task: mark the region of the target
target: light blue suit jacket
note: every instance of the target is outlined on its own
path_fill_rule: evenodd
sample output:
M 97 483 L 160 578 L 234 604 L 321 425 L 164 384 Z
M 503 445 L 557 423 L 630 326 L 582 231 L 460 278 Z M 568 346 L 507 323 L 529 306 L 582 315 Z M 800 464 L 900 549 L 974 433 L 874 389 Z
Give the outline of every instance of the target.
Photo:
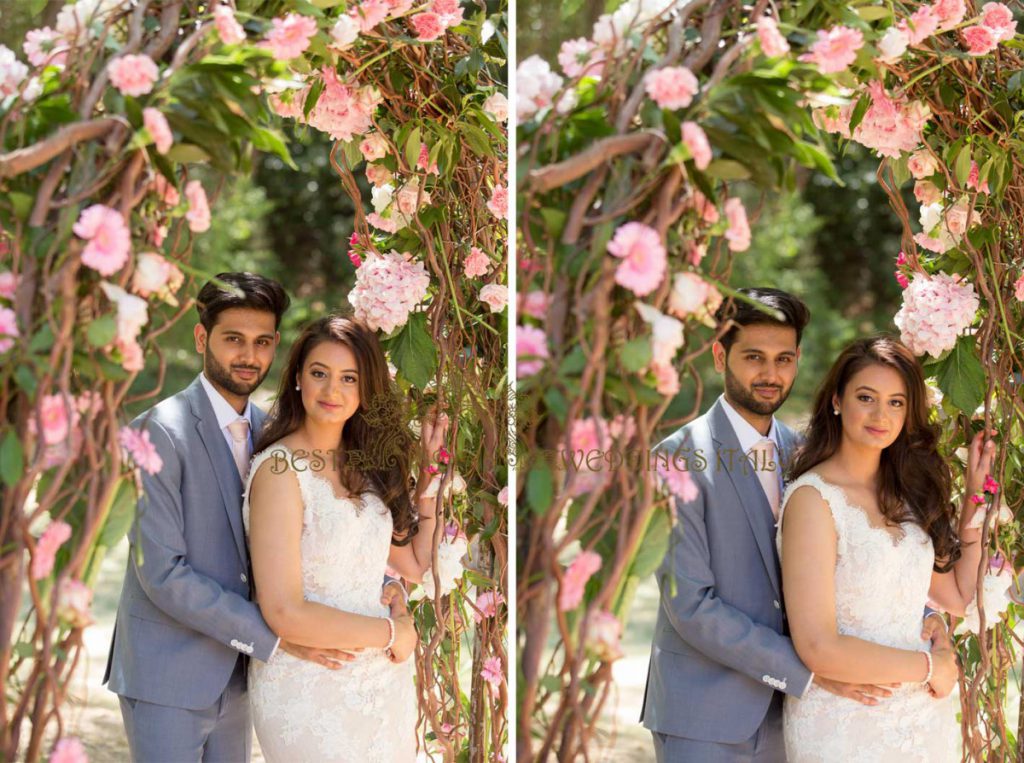
M 267 661 L 278 641 L 251 600 L 251 571 L 241 518 L 243 483 L 199 377 L 187 388 L 139 416 L 131 425 L 147 431 L 164 465 L 156 475 L 142 474 L 144 493 L 139 499 L 136 519 L 129 536 L 130 553 L 104 682 L 117 694 L 157 704 L 195 710 L 210 707 L 225 689 L 240 654 Z M 257 440 L 266 415 L 253 406 L 253 440 Z
M 679 464 L 690 456 L 691 474 L 700 492 L 692 502 L 675 501 L 675 518 L 670 547 L 658 575 L 661 592 L 641 720 L 648 729 L 669 735 L 710 742 L 734 744 L 751 738 L 765 718 L 775 690 L 799 696 L 805 691 L 812 675 L 797 655 L 787 634 L 773 516 L 754 469 L 743 453 L 720 400 L 707 413 L 684 426 L 656 447 L 656 453 L 679 453 Z M 779 423 L 783 463 L 798 443 L 796 434 Z M 694 454 L 699 452 L 707 464 L 702 470 Z

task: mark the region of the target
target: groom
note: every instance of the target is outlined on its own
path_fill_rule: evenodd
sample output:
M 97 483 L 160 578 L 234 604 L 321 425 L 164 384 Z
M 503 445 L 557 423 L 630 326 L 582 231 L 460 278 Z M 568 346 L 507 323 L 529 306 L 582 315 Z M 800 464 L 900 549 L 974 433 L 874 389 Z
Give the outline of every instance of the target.
M 706 414 L 684 426 L 655 448 L 661 457 L 672 457 L 671 468 L 687 468 L 699 492 L 695 500 L 677 503 L 670 549 L 658 574 L 661 595 L 641 719 L 653 736 L 658 763 L 785 762 L 781 706 L 784 694 L 801 697 L 813 682 L 831 692 L 868 705 L 891 693 L 884 687 L 844 684 L 814 676 L 798 658 L 788 634 L 774 534 L 782 491 L 782 469 L 798 444 L 798 435 L 773 417 L 789 395 L 797 373 L 800 338 L 811 315 L 802 300 L 775 288 L 740 289 L 740 293 L 775 314 L 740 300 L 725 303 L 716 316 L 720 326 L 731 319 L 733 325 L 712 348 L 716 371 L 724 374 L 725 392 Z M 924 638 L 945 638 L 944 624 L 938 618 L 926 617 Z
M 104 681 L 118 694 L 132 760 L 140 763 L 250 760 L 251 724 L 246 687 L 247 659 L 269 660 L 277 648 L 334 669 L 353 656 L 337 650 L 313 650 L 281 642 L 266 624 L 252 598 L 251 571 L 241 517 L 243 487 L 253 447 L 266 416 L 248 400 L 270 370 L 280 338 L 278 327 L 290 300 L 279 283 L 251 273 L 222 273 L 202 288 L 197 298 L 199 321 L 194 330 L 195 349 L 203 358 L 203 371 L 190 386 L 138 417 L 132 425 L 146 430 L 164 466 L 154 475 L 143 472 L 143 493 L 130 539 L 131 549 Z M 388 598 L 397 594 L 390 585 Z

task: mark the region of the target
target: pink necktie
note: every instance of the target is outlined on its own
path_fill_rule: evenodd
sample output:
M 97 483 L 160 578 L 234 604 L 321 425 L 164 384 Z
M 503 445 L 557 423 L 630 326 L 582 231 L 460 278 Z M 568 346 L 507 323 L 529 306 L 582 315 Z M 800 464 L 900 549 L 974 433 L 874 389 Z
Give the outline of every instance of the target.
M 779 473 L 780 466 L 775 458 L 775 444 L 770 438 L 764 438 L 751 448 L 751 453 L 755 454 L 755 471 L 776 520 L 778 520 L 780 499 L 779 488 Z
M 249 424 L 248 419 L 240 418 L 227 426 L 232 439 L 232 454 L 243 483 L 247 476 L 250 462 L 248 438 Z

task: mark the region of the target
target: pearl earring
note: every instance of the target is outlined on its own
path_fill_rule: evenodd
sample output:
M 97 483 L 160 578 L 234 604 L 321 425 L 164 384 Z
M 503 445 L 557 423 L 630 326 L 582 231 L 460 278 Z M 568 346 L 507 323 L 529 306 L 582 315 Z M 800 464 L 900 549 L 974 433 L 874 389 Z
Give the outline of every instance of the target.
M 840 412 L 837 407 L 833 410 L 833 414 L 836 416 L 840 416 Z
M 296 384 L 295 389 L 296 391 L 300 391 L 300 385 Z

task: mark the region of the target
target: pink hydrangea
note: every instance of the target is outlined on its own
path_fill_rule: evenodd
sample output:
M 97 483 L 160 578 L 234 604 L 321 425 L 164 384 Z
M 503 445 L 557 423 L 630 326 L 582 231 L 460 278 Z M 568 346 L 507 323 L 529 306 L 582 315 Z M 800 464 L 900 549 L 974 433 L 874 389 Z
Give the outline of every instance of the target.
M 967 9 L 964 0 L 936 0 L 931 6 L 933 12 L 938 22 L 938 31 L 942 32 L 947 31 L 955 27 L 961 23 L 966 15 Z
M 34 580 L 39 580 L 48 576 L 53 568 L 56 554 L 58 550 L 72 535 L 72 530 L 70 525 L 63 521 L 58 520 L 50 523 L 36 542 L 31 565 L 30 574 Z
M 907 36 L 908 44 L 912 46 L 917 46 L 937 31 L 939 20 L 931 6 L 921 6 L 907 19 L 902 20 L 898 25 L 899 30 Z
M 330 67 L 326 66 L 320 71 L 325 85 L 316 104 L 309 114 L 309 125 L 330 135 L 334 140 L 349 141 L 355 136 L 367 133 L 372 128 L 372 116 L 381 100 L 380 92 L 371 87 L 358 88 L 343 84 L 339 79 L 337 73 Z
M 683 318 L 693 315 L 703 318 L 713 313 L 722 302 L 722 296 L 715 286 L 701 278 L 698 274 L 691 272 L 681 272 L 674 275 L 672 291 L 669 296 L 668 311 L 677 316 Z
M 959 336 L 973 323 L 979 307 L 979 300 L 971 283 L 945 273 L 938 273 L 932 276 L 917 273 L 903 293 L 903 305 L 894 318 L 894 322 L 900 330 L 903 343 L 917 355 L 927 354 L 937 358 L 944 352 L 953 348 Z
M 592 551 L 582 551 L 573 561 L 566 570 L 562 578 L 558 599 L 558 608 L 562 611 L 568 611 L 576 608 L 582 600 L 587 582 L 602 567 L 602 559 L 598 554 Z
M 143 124 L 153 139 L 157 151 L 161 154 L 166 154 L 173 144 L 173 135 L 167 119 L 158 109 L 148 107 L 143 110 Z
M 547 336 L 544 331 L 536 327 L 519 325 L 516 331 L 517 357 L 517 378 L 522 378 L 534 375 L 543 368 L 545 359 L 550 357 L 547 341 Z M 527 361 L 525 357 L 531 357 Z
M 999 42 L 1010 40 L 1015 36 L 1017 23 L 1011 10 L 1004 3 L 990 2 L 982 6 L 982 14 L 981 23 L 992 31 Z
M 975 25 L 962 30 L 961 35 L 966 46 L 968 54 L 972 56 L 979 56 L 986 55 L 996 49 L 999 41 L 996 35 L 992 30 L 985 26 L 979 25 Z
M 930 111 L 927 106 L 919 102 L 898 102 L 889 96 L 881 82 L 876 81 L 869 84 L 867 89 L 871 97 L 871 104 L 852 136 L 855 141 L 876 151 L 879 155 L 897 158 L 904 152 L 909 152 L 922 142 L 921 132 L 930 116 Z
M 811 47 L 811 51 L 800 56 L 799 61 L 816 64 L 822 73 L 836 73 L 846 70 L 855 60 L 858 52 L 864 43 L 863 34 L 858 30 L 843 26 L 836 26 L 826 30 L 818 30 L 817 35 L 818 39 Z
M 669 458 L 667 464 L 665 459 L 659 458 L 657 462 L 656 471 L 664 487 L 674 496 L 685 503 L 695 500 L 699 494 L 699 490 L 690 473 L 673 459 Z
M 481 678 L 496 690 L 504 683 L 504 675 L 500 657 L 490 657 L 485 659 L 481 671 Z
M 652 72 L 645 78 L 645 88 L 648 95 L 660 108 L 673 110 L 688 107 L 699 90 L 699 83 L 695 75 L 688 68 L 676 66 L 670 66 Z
M 725 234 L 730 250 L 736 252 L 746 251 L 749 247 L 751 242 L 751 233 L 745 208 L 739 198 L 730 198 L 725 202 L 724 209 L 729 226 Z
M 237 21 L 233 11 L 229 6 L 222 4 L 218 4 L 213 11 L 215 27 L 222 42 L 230 45 L 243 43 L 246 39 L 246 35 L 244 29 L 241 24 Z
M 422 41 L 431 41 L 440 38 L 444 33 L 446 28 L 441 18 L 438 14 L 431 11 L 427 11 L 412 16 L 409 20 L 416 33 L 418 39 Z
M 913 177 L 918 180 L 921 180 L 929 177 L 938 171 L 938 164 L 933 154 L 927 149 L 922 149 L 913 153 L 908 160 L 908 169 Z
M 968 178 L 966 184 L 968 189 L 974 190 L 986 194 L 991 193 L 987 179 L 984 181 L 980 181 L 980 172 L 978 163 L 972 160 Z
M 1024 272 L 1014 283 L 1014 295 L 1017 300 L 1024 302 Z
M 371 328 L 390 334 L 407 323 L 410 314 L 426 297 L 430 283 L 430 278 L 422 263 L 416 260 L 409 254 L 404 254 L 394 251 L 379 256 L 369 251 L 366 260 L 356 272 L 356 283 L 348 297 L 355 310 L 356 317 L 364 322 Z
M 159 77 L 159 70 L 156 64 L 149 56 L 128 54 L 117 58 L 108 64 L 107 71 L 112 85 L 120 91 L 122 95 L 137 97 L 151 92 L 155 83 Z
M 295 13 L 290 13 L 283 18 L 273 18 L 272 23 L 272 28 L 265 41 L 262 45 L 270 50 L 272 55 L 276 60 L 285 61 L 298 57 L 309 47 L 311 39 L 317 32 L 317 21 L 313 18 Z
M 689 150 L 695 165 L 700 170 L 705 170 L 710 163 L 712 158 L 712 149 L 704 131 L 696 122 L 686 121 L 681 126 L 681 134 L 682 140 Z
M 602 76 L 604 67 L 604 53 L 597 45 L 587 38 L 580 37 L 576 39 L 563 41 L 558 56 L 558 62 L 566 76 L 573 78 L 581 76 L 587 76 L 599 78 Z
M 58 593 L 58 605 L 57 610 L 59 619 L 73 628 L 82 628 L 86 627 L 94 622 L 90 610 L 93 596 L 93 592 L 80 580 L 65 579 L 60 582 Z
M 667 364 L 652 362 L 649 367 L 655 378 L 655 389 L 660 394 L 669 397 L 673 397 L 678 394 L 681 388 L 678 372 L 672 363 Z
M 185 216 L 191 231 L 198 233 L 207 231 L 211 224 L 211 214 L 206 193 L 200 181 L 192 180 L 185 185 L 185 194 L 189 209 Z
M 60 33 L 48 26 L 27 32 L 23 46 L 23 50 L 30 63 L 37 67 L 50 65 L 65 66 L 68 54 L 68 43 Z
M 525 293 L 520 293 L 519 298 L 519 309 L 525 315 L 540 321 L 546 320 L 549 303 L 548 295 L 543 290 L 533 290 Z
M 587 654 L 596 659 L 603 662 L 611 662 L 625 656 L 620 643 L 622 632 L 622 624 L 612 613 L 602 610 L 592 612 L 586 619 L 584 647 Z
M 383 0 L 364 0 L 352 10 L 352 16 L 359 22 L 360 30 L 364 34 L 370 32 L 387 17 L 390 11 L 388 3 Z
M 638 296 L 644 296 L 652 292 L 663 280 L 667 267 L 667 254 L 659 233 L 649 226 L 639 222 L 630 222 L 619 226 L 607 247 L 608 253 L 623 260 L 615 271 L 615 282 L 629 289 Z
M 499 284 L 489 284 L 482 287 L 479 293 L 479 297 L 480 301 L 488 305 L 492 313 L 497 313 L 503 311 L 508 301 L 508 290 L 506 286 Z
M 470 248 L 470 253 L 466 258 L 464 264 L 464 274 L 468 277 L 479 277 L 485 275 L 490 268 L 491 263 L 489 257 L 480 249 L 474 246 Z
M 15 53 L 0 43 L 0 99 L 17 94 L 28 73 L 28 67 L 23 63 L 17 60 Z
M 148 431 L 136 429 L 130 426 L 123 426 L 120 430 L 119 440 L 121 445 L 127 452 L 138 467 L 150 474 L 156 474 L 162 469 L 163 463 L 161 458 L 150 438 Z
M 781 57 L 790 51 L 790 47 L 786 39 L 779 31 L 776 20 L 769 16 L 761 16 L 756 23 L 757 32 L 762 51 L 769 58 Z
M 12 309 L 5 307 L 0 307 L 0 354 L 8 352 L 15 344 L 14 340 L 20 336 L 15 313 Z
M 500 220 L 506 219 L 508 214 L 508 192 L 506 186 L 499 184 L 494 187 L 491 198 L 487 203 L 487 208 L 494 216 Z
M 88 758 L 81 741 L 75 737 L 66 737 L 61 739 L 57 742 L 47 763 L 88 763 Z
M 104 276 L 108 276 L 118 271 L 127 262 L 131 246 L 131 235 L 123 217 L 118 211 L 103 205 L 93 205 L 84 210 L 72 229 L 76 236 L 88 242 L 82 252 L 82 263 Z
M 505 602 L 503 595 L 499 592 L 489 590 L 479 594 L 476 601 L 476 608 L 472 613 L 473 618 L 476 623 L 480 623 L 484 619 L 496 616 L 499 605 Z

